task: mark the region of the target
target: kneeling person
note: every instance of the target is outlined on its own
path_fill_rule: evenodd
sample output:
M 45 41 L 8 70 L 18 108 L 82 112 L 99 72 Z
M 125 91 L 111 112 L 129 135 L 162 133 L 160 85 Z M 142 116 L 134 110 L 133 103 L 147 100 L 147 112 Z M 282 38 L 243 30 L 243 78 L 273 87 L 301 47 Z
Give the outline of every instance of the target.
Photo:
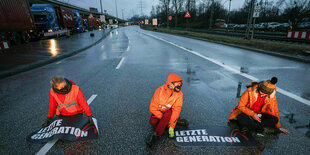
M 150 146 L 153 144 L 156 138 L 161 137 L 166 127 L 169 126 L 169 137 L 172 138 L 174 137 L 174 129 L 176 125 L 179 115 L 180 114 L 183 102 L 183 94 L 181 91 L 181 89 L 183 81 L 177 74 L 170 74 L 168 77 L 166 84 L 156 89 L 156 90 L 151 101 L 151 103 L 149 109 L 152 114 L 149 122 L 150 122 L 151 125 L 156 127 L 154 133 L 148 137 L 146 143 Z
M 253 81 L 249 87 L 242 95 L 239 102 L 232 111 L 229 117 L 229 123 L 233 124 L 232 123 L 236 121 L 235 118 L 237 119 L 237 123 L 240 125 L 243 130 L 249 130 L 254 131 L 261 132 L 267 129 L 274 129 L 273 131 L 278 130 L 289 135 L 289 131 L 281 127 L 277 102 L 276 95 L 276 87 L 277 79 L 278 78 L 274 77 L 270 80 L 264 81 L 258 83 Z
M 86 100 L 84 97 L 82 92 L 80 88 L 73 82 L 62 77 L 57 76 L 53 76 L 51 81 L 52 87 L 50 90 L 50 104 L 48 113 L 48 117 L 43 125 L 44 126 L 46 126 L 51 123 L 51 121 L 55 114 L 56 112 L 56 115 L 69 116 L 80 114 L 83 114 L 83 110 L 85 112 L 86 116 L 88 116 L 90 124 L 91 123 L 93 123 L 92 117 L 92 113 Z

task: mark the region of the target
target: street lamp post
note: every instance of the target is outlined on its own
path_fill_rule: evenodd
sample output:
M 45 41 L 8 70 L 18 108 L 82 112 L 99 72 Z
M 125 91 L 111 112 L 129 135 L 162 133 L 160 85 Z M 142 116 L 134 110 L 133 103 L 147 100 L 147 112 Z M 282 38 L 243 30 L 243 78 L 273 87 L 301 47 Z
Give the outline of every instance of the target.
M 117 19 L 118 17 L 117 5 L 117 1 L 115 0 L 116 12 L 116 13 Z
M 102 6 L 102 1 L 100 0 L 101 13 L 103 13 Z
M 228 17 L 227 22 L 227 29 L 228 31 L 228 27 L 230 20 L 230 16 L 231 2 L 233 0 L 230 0 L 229 5 Z

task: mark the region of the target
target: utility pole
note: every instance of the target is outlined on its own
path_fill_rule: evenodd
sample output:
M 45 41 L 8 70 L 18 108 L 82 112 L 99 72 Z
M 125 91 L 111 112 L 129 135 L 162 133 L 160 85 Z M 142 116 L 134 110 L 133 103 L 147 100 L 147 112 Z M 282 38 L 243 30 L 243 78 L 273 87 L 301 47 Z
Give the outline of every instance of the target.
M 116 13 L 117 19 L 118 17 L 117 5 L 117 1 L 115 0 L 116 12 Z
M 213 28 L 212 27 L 213 20 L 214 8 L 214 0 L 212 0 L 211 5 L 211 10 L 209 22 L 209 29 Z
M 228 17 L 227 22 L 227 28 L 228 30 L 228 25 L 230 21 L 230 16 L 231 2 L 233 0 L 230 0 L 229 5 Z
M 101 13 L 103 13 L 102 6 L 102 0 L 100 0 Z
M 124 9 L 122 9 L 122 18 L 124 21 L 124 12 L 123 14 Z
M 247 26 L 245 37 L 246 39 L 250 39 L 249 34 L 250 36 L 250 25 L 252 25 L 253 16 L 254 8 L 255 0 L 251 0 L 251 4 L 250 5 L 248 17 Z
M 143 1 L 141 0 L 138 2 L 138 8 L 139 6 L 141 13 L 140 15 L 142 18 L 143 14 L 143 7 L 144 9 Z

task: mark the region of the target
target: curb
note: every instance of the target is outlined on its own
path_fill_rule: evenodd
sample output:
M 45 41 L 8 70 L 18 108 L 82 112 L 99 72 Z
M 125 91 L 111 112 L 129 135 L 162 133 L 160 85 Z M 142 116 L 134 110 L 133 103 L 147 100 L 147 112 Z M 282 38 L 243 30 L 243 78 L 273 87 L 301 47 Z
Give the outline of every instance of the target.
M 173 35 L 185 37 L 200 40 L 210 42 L 224 45 L 234 47 L 243 49 L 248 50 L 255 52 L 266 54 L 279 57 L 285 58 L 291 60 L 295 60 L 301 62 L 310 64 L 310 59 L 300 58 L 302 57 L 297 57 L 290 55 L 283 54 L 270 51 L 264 50 L 259 49 L 245 46 L 239 45 L 228 43 L 216 41 L 211 40 L 203 38 L 196 37 L 184 35 L 175 34 L 171 33 L 166 33 L 167 34 L 171 34 Z M 145 30 L 147 31 L 151 31 L 153 30 Z M 159 32 L 160 33 L 164 33 L 166 32 Z M 158 32 L 158 31 L 152 31 L 154 32 Z
M 22 72 L 29 71 L 29 70 L 37 68 L 54 62 L 61 60 L 79 53 L 87 49 L 92 47 L 100 42 L 104 39 L 105 39 L 108 34 L 113 30 L 111 29 L 98 40 L 94 43 L 75 51 L 69 52 L 46 60 L 42 60 L 37 62 L 26 65 L 24 65 L 14 68 L 10 70 L 5 71 L 1 73 L 0 74 L 0 79 L 3 79 L 10 76 L 15 75 Z

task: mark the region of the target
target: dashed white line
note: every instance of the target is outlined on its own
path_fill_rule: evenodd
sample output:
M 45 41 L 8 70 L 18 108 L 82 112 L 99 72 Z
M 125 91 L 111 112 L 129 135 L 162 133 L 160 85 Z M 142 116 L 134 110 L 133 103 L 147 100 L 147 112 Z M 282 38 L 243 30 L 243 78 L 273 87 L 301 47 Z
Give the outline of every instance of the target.
M 116 68 L 117 71 L 121 66 L 123 63 L 125 59 L 125 57 L 122 57 L 121 61 L 119 63 Z
M 128 46 L 126 50 L 128 52 L 130 49 L 130 45 L 128 43 Z
M 251 80 L 255 81 L 259 81 L 259 79 L 255 77 L 245 73 L 240 72 L 240 70 L 235 69 L 216 60 L 211 58 L 209 58 L 199 53 L 176 44 L 162 38 L 155 36 L 151 34 L 149 34 L 142 32 L 144 34 L 152 37 L 170 44 L 182 49 L 188 52 L 200 57 L 204 59 L 212 62 L 232 72 L 240 75 Z M 277 91 L 282 94 L 287 96 L 298 101 L 307 105 L 310 106 L 310 101 L 294 94 L 282 89 L 278 87 L 277 86 Z
M 53 140 L 46 143 L 39 151 L 39 152 L 36 153 L 36 155 L 45 155 L 53 146 L 58 140 L 59 139 L 53 139 Z M 97 96 L 97 94 L 95 94 L 91 96 L 87 101 L 88 105 L 90 105 Z M 97 124 L 97 122 L 95 123 Z M 95 126 L 97 127 L 97 125 Z

